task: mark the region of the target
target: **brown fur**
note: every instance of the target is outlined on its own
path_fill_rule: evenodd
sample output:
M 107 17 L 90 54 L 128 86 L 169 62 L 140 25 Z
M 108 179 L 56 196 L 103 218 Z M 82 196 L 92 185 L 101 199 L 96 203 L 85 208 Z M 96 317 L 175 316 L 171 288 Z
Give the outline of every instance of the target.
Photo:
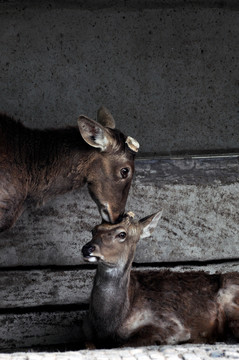
M 0 231 L 10 228 L 21 214 L 29 203 L 42 204 L 50 198 L 81 187 L 87 183 L 91 196 L 97 204 L 102 215 L 109 221 L 114 222 L 123 213 L 134 170 L 134 152 L 129 149 L 126 143 L 126 136 L 116 129 L 105 127 L 83 116 L 80 117 L 79 126 L 66 128 L 42 130 L 31 129 L 5 115 L 0 115 Z M 126 180 L 121 177 L 120 170 L 126 167 L 130 170 Z M 109 113 L 105 114 L 108 118 L 104 120 L 104 109 L 101 109 L 101 120 L 109 123 Z M 101 142 L 108 145 L 102 150 Z
M 168 271 L 130 271 L 137 243 L 140 237 L 149 236 L 159 219 L 159 214 L 155 214 L 138 222 L 133 222 L 130 217 L 124 218 L 122 222 L 116 225 L 103 224 L 93 229 L 93 239 L 87 244 L 82 249 L 85 260 L 92 261 L 98 261 L 98 265 L 91 296 L 89 315 L 85 322 L 85 333 L 87 338 L 95 343 L 97 347 L 134 346 L 143 346 L 157 344 L 202 343 L 212 343 L 216 341 L 226 341 L 229 334 L 239 339 L 239 274 L 235 273 L 210 275 L 204 272 L 187 272 L 183 273 Z M 122 233 L 127 234 L 122 240 Z

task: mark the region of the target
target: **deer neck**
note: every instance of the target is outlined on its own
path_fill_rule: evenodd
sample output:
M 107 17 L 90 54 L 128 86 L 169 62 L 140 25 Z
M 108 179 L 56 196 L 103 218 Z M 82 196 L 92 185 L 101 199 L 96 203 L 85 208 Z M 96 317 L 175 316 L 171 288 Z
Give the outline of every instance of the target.
M 129 307 L 129 286 L 131 262 L 128 267 L 121 268 L 121 269 L 108 266 L 104 264 L 99 264 L 97 270 L 91 295 L 90 316 L 92 322 L 97 332 L 98 336 L 104 338 L 111 337 L 116 333 L 117 329 L 123 321 L 127 314 Z
M 87 179 L 87 174 L 94 158 L 95 150 L 86 144 L 79 133 L 77 128 L 72 127 L 67 129 L 62 130 L 36 131 L 32 130 L 30 134 L 33 146 L 26 153 L 26 169 L 29 175 L 29 197 L 41 202 L 41 197 L 45 198 L 65 193 L 69 191 L 83 186 Z

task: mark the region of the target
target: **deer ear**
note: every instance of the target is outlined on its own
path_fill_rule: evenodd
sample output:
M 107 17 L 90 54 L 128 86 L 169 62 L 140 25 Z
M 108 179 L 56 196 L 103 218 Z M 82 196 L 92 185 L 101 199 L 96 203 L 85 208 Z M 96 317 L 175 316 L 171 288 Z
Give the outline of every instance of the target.
M 113 117 L 109 111 L 108 109 L 103 106 L 101 107 L 100 107 L 97 113 L 97 121 L 102 125 L 105 127 L 107 127 L 113 129 L 115 128 L 115 122 Z
M 104 127 L 95 121 L 90 119 L 85 116 L 81 115 L 78 120 L 79 132 L 80 130 L 81 135 L 86 142 L 87 143 L 91 146 L 96 148 L 100 148 L 103 152 L 104 151 L 106 150 L 110 142 L 110 135 Z
M 146 217 L 140 220 L 139 223 L 141 227 L 141 238 L 145 238 L 150 236 L 156 227 L 158 222 L 162 215 L 163 210 L 161 210 L 156 213 Z

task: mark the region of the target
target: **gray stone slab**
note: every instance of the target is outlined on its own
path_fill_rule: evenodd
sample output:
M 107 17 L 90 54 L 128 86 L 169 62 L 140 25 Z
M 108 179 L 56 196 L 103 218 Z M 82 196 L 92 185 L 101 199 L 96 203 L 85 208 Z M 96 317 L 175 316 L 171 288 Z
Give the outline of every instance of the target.
M 41 270 L 29 270 L 31 269 L 23 271 L 19 270 L 11 271 L 4 271 L 0 273 L 0 309 L 32 308 L 42 306 L 47 306 L 79 304 L 88 304 L 91 291 L 93 284 L 94 270 L 86 270 L 82 269 L 78 270 Z
M 64 345 L 75 344 L 79 344 L 82 339 L 82 319 L 85 315 L 85 311 L 57 311 L 45 312 L 43 309 L 42 312 L 10 313 L 0 314 L 0 351 L 2 352 L 13 351 L 22 348 L 32 348 L 41 346 L 41 347 L 53 345 L 55 346 L 55 350 L 60 349 L 64 349 Z
M 136 158 L 135 173 L 136 183 L 144 185 L 153 185 L 160 188 L 164 185 L 227 185 L 239 182 L 239 155 L 215 155 L 211 155 L 189 156 L 164 158 L 162 157 L 157 158 L 157 157 L 152 158 L 148 157 L 144 158 Z
M 139 263 L 186 261 L 202 261 L 238 258 L 239 238 L 239 218 L 238 205 L 239 201 L 238 158 L 212 160 L 191 159 L 182 160 L 138 160 L 136 164 L 136 173 L 127 204 L 127 210 L 134 211 L 138 218 L 151 214 L 163 208 L 163 216 L 152 237 L 140 241 L 136 253 L 135 261 Z M 13 229 L 0 235 L 0 267 L 66 265 L 78 265 L 84 263 L 82 258 L 81 251 L 82 246 L 91 239 L 91 229 L 101 221 L 97 209 L 85 188 L 78 193 L 71 193 L 55 199 L 39 209 L 31 209 L 25 212 Z
M 63 270 L 59 269 L 53 270 L 47 269 L 37 270 L 31 269 L 22 271 L 18 269 L 14 271 L 1 271 L 0 276 L 0 313 L 4 308 L 9 312 L 14 311 L 19 308 L 28 311 L 30 307 L 34 312 L 34 308 L 53 306 L 52 311 L 54 311 L 54 306 L 72 305 L 88 305 L 91 292 L 93 285 L 93 279 L 95 274 L 95 270 L 80 269 L 70 270 Z M 222 264 L 198 265 L 184 265 L 172 267 L 167 266 L 133 267 L 133 271 L 138 271 L 142 272 L 147 270 L 158 271 L 168 269 L 175 272 L 196 271 L 204 271 L 211 274 L 218 273 L 235 272 L 239 272 L 239 263 L 232 263 L 226 262 Z

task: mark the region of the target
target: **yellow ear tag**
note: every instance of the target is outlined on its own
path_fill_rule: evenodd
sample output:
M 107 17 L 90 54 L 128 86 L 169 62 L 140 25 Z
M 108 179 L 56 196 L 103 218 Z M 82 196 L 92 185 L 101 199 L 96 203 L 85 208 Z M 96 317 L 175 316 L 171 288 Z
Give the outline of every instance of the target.
M 140 146 L 138 142 L 138 141 L 133 138 L 129 136 L 125 139 L 127 140 L 125 141 L 128 146 L 132 151 L 137 152 L 138 152 L 139 146 Z
M 130 216 L 128 217 L 134 218 L 135 216 L 135 215 L 132 211 L 128 211 L 130 212 L 127 212 L 127 216 Z

